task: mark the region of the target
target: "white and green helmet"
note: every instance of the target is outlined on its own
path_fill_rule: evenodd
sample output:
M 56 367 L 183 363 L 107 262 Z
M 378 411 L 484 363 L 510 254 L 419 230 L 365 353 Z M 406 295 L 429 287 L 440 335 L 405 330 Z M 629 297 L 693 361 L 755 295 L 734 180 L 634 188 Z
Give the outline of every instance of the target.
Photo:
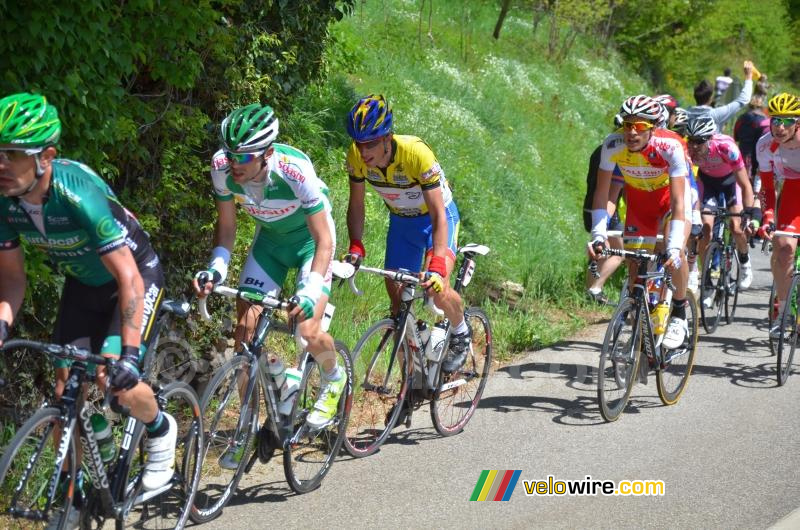
M 270 106 L 255 103 L 232 111 L 223 121 L 221 125 L 221 138 L 225 149 L 234 152 L 256 152 L 265 150 L 276 140 L 279 128 L 279 122 Z

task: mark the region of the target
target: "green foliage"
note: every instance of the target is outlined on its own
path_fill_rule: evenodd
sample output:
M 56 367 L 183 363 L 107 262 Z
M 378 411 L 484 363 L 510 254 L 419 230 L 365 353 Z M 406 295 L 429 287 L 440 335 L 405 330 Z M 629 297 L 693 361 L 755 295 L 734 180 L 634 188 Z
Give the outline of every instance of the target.
M 64 130 L 60 147 L 63 156 L 85 162 L 110 181 L 125 205 L 138 216 L 149 233 L 167 271 L 167 287 L 174 295 L 185 288 L 193 271 L 205 264 L 210 249 L 215 216 L 208 171 L 210 159 L 218 145 L 217 124 L 232 108 L 255 101 L 268 102 L 285 115 L 295 94 L 322 73 L 322 54 L 328 39 L 328 25 L 351 11 L 355 0 L 320 0 L 313 2 L 292 2 L 285 0 L 201 0 L 190 5 L 179 0 L 133 0 L 111 3 L 100 0 L 34 3 L 21 8 L 17 3 L 0 0 L 4 38 L 0 42 L 0 94 L 28 91 L 44 93 L 59 110 Z M 24 309 L 15 327 L 15 334 L 49 336 L 61 285 L 40 254 L 26 253 L 29 287 Z M 252 224 L 244 221 L 238 235 L 238 250 L 243 251 L 252 236 Z M 204 333 L 202 351 L 214 337 Z M 242 256 L 236 256 L 232 273 L 234 278 Z

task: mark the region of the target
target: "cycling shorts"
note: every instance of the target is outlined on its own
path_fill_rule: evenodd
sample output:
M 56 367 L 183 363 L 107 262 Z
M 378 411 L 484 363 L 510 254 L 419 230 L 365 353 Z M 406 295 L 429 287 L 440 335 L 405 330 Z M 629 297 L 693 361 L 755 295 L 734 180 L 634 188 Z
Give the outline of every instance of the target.
M 626 185 L 626 191 L 628 202 L 623 239 L 624 249 L 629 250 L 643 249 L 649 251 L 654 251 L 658 234 L 663 232 L 662 228 L 670 213 L 671 206 L 670 191 L 668 187 L 652 192 L 637 190 L 629 190 Z M 692 217 L 692 193 L 690 185 L 684 185 L 684 219 L 690 224 Z
M 52 342 L 59 344 L 75 344 L 89 349 L 102 355 L 118 357 L 121 352 L 121 315 L 117 281 L 113 280 L 99 286 L 89 286 L 72 277 L 67 276 L 63 288 Z M 160 263 L 156 261 L 149 265 L 140 265 L 139 269 L 144 285 L 144 308 L 141 327 L 140 367 L 149 343 L 153 338 L 155 324 L 163 297 L 165 280 Z M 56 368 L 69 367 L 72 361 L 56 359 L 53 362 Z M 94 374 L 94 364 L 88 364 L 87 373 Z
M 296 282 L 298 287 L 302 286 L 311 271 L 311 267 L 316 249 L 316 243 L 310 236 L 294 243 L 288 242 L 284 239 L 277 242 L 268 230 L 262 230 L 259 226 L 239 279 L 239 289 L 265 294 L 272 297 L 279 297 L 283 284 L 290 269 L 298 269 Z M 323 292 L 329 297 L 332 280 L 332 263 L 329 263 L 328 268 L 324 276 L 324 285 Z M 325 212 L 331 232 L 331 239 L 334 243 L 332 255 L 335 255 L 335 228 L 330 212 Z
M 423 258 L 433 250 L 433 228 L 429 214 L 412 217 L 406 217 L 390 214 L 390 221 L 386 239 L 386 249 L 384 267 L 391 270 L 404 269 L 413 272 L 419 272 L 422 266 Z M 451 258 L 455 260 L 457 249 L 457 242 L 460 217 L 455 202 L 451 202 L 445 209 L 448 233 L 447 240 Z
M 787 179 L 783 182 L 783 186 L 777 208 L 776 226 L 778 230 L 796 233 L 800 233 L 800 200 L 796 199 L 800 196 L 800 180 L 794 179 Z
M 733 206 L 739 203 L 737 191 L 737 184 L 735 175 L 732 173 L 724 177 L 712 177 L 700 172 L 698 173 L 703 185 L 703 196 L 702 205 L 704 209 L 716 206 L 718 198 L 721 194 L 725 199 L 725 203 L 728 207 Z M 706 204 L 713 198 L 715 204 L 711 205 Z

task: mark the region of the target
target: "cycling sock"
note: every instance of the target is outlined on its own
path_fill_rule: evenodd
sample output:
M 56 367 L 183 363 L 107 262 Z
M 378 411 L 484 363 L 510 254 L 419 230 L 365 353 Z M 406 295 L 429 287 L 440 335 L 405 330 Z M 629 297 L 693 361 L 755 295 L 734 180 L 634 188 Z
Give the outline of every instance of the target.
M 460 335 L 468 333 L 469 330 L 467 326 L 466 320 L 462 320 L 462 322 L 457 326 L 455 326 L 453 330 L 453 334 Z
M 742 264 L 746 264 L 749 260 L 749 254 L 750 253 L 747 252 L 743 253 L 738 253 L 740 263 Z
M 587 289 L 589 290 L 588 291 L 593 294 L 596 295 L 600 294 L 602 291 L 602 289 L 597 287 L 591 287 Z
M 323 377 L 328 381 L 339 381 L 344 374 L 337 362 L 334 368 L 330 373 L 326 372 Z
M 155 419 L 151 422 L 145 424 L 148 435 L 150 438 L 154 438 L 164 436 L 168 432 L 169 426 L 168 422 L 165 419 L 162 411 L 159 410 L 157 415 Z
M 686 318 L 686 311 L 687 299 L 678 300 L 680 299 L 673 299 L 672 315 L 673 317 L 685 320 Z

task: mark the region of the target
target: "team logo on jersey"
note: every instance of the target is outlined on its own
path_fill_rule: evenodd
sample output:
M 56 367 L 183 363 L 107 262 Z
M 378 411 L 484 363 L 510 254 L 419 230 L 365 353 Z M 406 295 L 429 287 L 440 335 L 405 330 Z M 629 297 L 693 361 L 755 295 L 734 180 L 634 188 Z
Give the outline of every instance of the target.
M 407 176 L 403 174 L 400 170 L 400 168 L 398 168 L 395 172 L 392 178 L 393 181 L 397 184 L 405 184 L 409 183 L 409 180 Z
M 299 167 L 295 164 L 289 162 L 285 159 L 280 159 L 278 162 L 278 166 L 281 171 L 291 180 L 301 183 L 305 182 L 306 179 Z

